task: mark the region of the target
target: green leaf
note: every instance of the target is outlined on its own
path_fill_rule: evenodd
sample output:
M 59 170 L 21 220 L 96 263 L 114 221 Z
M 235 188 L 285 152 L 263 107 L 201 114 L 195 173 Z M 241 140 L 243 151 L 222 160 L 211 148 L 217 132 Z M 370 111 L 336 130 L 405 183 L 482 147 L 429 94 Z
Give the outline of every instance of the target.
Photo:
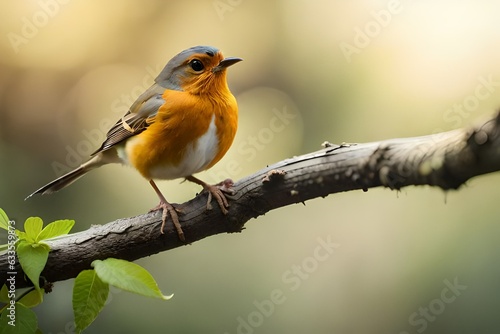
M 43 242 L 40 242 L 36 243 L 30 245 L 34 248 L 44 248 L 48 253 L 50 250 L 50 246 L 47 244 Z
M 30 217 L 28 218 L 27 218 L 24 225 L 24 229 L 27 236 L 26 240 L 32 243 L 36 242 L 38 236 L 42 230 L 43 222 L 41 218 L 37 217 Z
M 26 241 L 20 241 L 17 246 L 17 253 L 19 262 L 25 273 L 32 282 L 37 289 L 39 289 L 39 277 L 47 261 L 49 252 L 48 247 L 44 247 L 43 244 L 32 244 Z M 36 245 L 37 247 L 32 247 Z
M 0 290 L 0 302 L 3 303 L 9 303 L 10 299 L 8 297 L 8 291 L 7 284 L 3 284 L 3 285 Z
M 105 283 L 99 278 L 94 270 L 85 270 L 80 272 L 75 281 L 73 291 L 73 307 L 77 332 L 81 331 L 88 327 L 93 322 L 104 306 L 108 296 L 109 290 L 109 285 Z
M 15 232 L 19 240 L 27 240 L 28 237 L 26 233 L 22 231 L 16 229 Z
M 43 302 L 44 289 L 43 288 L 39 290 L 37 289 L 33 289 L 23 296 L 22 297 L 18 302 L 26 307 L 31 308 L 36 306 Z
M 174 295 L 164 296 L 159 289 L 157 284 L 149 272 L 137 264 L 124 260 L 112 258 L 109 258 L 105 260 L 95 260 L 91 264 L 102 281 L 127 291 L 143 295 L 149 297 L 160 298 L 166 300 L 170 299 Z
M 31 308 L 41 303 L 43 300 L 44 289 L 38 290 L 32 287 L 30 290 L 24 288 L 25 292 L 21 292 L 18 290 L 12 291 L 8 291 L 7 285 L 3 285 L 0 291 L 0 302 L 6 304 L 4 307 L 0 308 L 0 313 L 7 307 L 10 305 L 10 299 L 21 298 L 17 301 L 29 308 Z
M 43 240 L 63 235 L 68 234 L 72 227 L 74 226 L 75 222 L 74 220 L 58 220 L 49 224 L 41 231 L 36 240 L 37 242 Z
M 9 219 L 7 215 L 4 210 L 0 208 L 0 228 L 7 230 L 9 229 Z
M 2 334 L 35 334 L 38 328 L 37 318 L 34 312 L 28 308 L 18 303 L 14 304 L 9 306 L 11 309 L 7 308 L 3 311 L 0 320 L 0 328 Z M 15 309 L 16 310 L 12 309 L 15 305 Z

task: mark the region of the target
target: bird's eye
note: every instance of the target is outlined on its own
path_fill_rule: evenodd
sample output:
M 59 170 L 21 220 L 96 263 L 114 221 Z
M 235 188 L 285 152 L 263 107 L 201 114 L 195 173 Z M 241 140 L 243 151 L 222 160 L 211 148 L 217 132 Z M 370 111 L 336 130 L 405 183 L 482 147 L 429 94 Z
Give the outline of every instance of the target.
M 204 69 L 204 65 L 203 64 L 200 60 L 194 59 L 189 63 L 191 68 L 195 71 L 198 72 L 203 70 Z

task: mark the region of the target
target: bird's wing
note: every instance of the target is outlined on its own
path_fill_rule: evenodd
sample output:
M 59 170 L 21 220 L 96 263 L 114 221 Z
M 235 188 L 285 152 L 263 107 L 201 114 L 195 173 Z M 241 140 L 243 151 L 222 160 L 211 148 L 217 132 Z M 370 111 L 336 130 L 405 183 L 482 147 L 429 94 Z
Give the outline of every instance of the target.
M 138 97 L 124 116 L 119 120 L 115 124 L 108 132 L 105 140 L 99 149 L 92 153 L 92 156 L 100 152 L 108 149 L 128 138 L 138 134 L 145 130 L 149 125 L 153 123 L 158 110 L 165 102 L 162 97 L 162 95 L 165 89 L 155 83 L 151 87 Z

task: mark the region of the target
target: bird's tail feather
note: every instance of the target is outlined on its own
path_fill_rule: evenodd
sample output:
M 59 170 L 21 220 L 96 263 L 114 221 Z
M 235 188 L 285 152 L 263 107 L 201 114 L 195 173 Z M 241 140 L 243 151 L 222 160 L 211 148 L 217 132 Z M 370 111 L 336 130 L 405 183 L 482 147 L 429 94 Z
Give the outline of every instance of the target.
M 45 185 L 34 192 L 25 198 L 25 200 L 31 197 L 36 194 L 42 194 L 40 195 L 50 194 L 60 190 L 68 186 L 90 171 L 103 165 L 109 163 L 118 161 L 114 160 L 114 156 L 101 154 L 95 156 L 87 162 L 83 164 L 79 167 Z
M 40 188 L 25 198 L 27 199 L 31 197 L 36 194 L 50 194 L 68 186 L 87 173 L 91 169 L 87 169 L 81 166 L 76 169 L 56 179 Z

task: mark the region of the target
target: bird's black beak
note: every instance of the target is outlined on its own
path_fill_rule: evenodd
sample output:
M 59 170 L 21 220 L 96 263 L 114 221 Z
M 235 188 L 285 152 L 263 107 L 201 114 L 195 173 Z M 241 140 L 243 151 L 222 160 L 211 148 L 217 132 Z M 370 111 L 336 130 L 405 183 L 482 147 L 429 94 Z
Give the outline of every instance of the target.
M 243 60 L 243 59 L 235 57 L 229 57 L 224 59 L 219 63 L 219 64 L 212 69 L 212 72 L 215 73 L 220 71 L 226 68 Z

